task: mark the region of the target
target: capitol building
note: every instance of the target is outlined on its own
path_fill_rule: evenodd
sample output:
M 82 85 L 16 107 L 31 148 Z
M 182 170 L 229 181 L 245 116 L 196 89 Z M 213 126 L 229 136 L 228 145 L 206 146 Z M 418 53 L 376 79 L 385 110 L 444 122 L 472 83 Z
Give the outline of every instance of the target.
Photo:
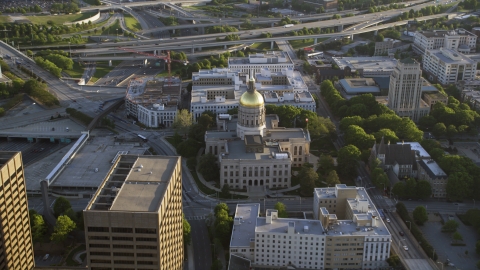
M 309 162 L 310 154 L 310 135 L 308 130 L 300 128 L 288 128 L 278 127 L 279 119 L 277 115 L 267 115 L 263 96 L 255 89 L 255 81 L 252 76 L 248 81 L 247 91 L 242 94 L 239 100 L 238 115 L 234 116 L 223 114 L 219 115 L 217 121 L 217 131 L 207 131 L 205 135 L 206 153 L 211 153 L 217 156 L 220 169 L 220 183 L 221 187 L 227 183 L 231 189 L 240 189 L 249 191 L 253 186 L 264 190 L 291 187 L 291 168 L 302 166 L 304 162 Z

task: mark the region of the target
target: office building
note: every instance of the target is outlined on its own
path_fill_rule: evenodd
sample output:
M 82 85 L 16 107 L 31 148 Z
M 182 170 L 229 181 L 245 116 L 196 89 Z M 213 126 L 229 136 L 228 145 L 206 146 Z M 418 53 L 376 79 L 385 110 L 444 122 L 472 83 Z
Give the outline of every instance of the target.
M 0 183 L 1 187 L 0 196 L 0 219 L 1 225 L 0 229 L 1 233 L 0 242 L 0 269 L 11 270 L 30 270 L 34 268 L 34 259 L 32 238 L 30 224 L 29 211 L 26 190 L 22 157 L 21 152 L 6 152 L 0 151 Z
M 180 79 L 175 77 L 167 78 L 135 78 L 131 80 L 128 86 L 125 102 L 126 111 L 127 115 L 136 119 L 145 126 L 154 128 L 171 127 L 175 118 L 180 101 L 181 81 Z
M 390 76 L 390 83 L 388 95 L 388 107 L 401 117 L 408 117 L 416 122 L 423 116 L 428 115 L 430 108 L 421 98 L 422 82 L 422 72 L 420 68 L 420 64 L 409 58 L 407 59 L 400 60 Z
M 211 153 L 218 156 L 220 168 L 220 186 L 227 184 L 234 189 L 248 189 L 257 186 L 265 188 L 290 187 L 292 166 L 300 166 L 304 163 L 309 161 L 310 136 L 308 130 L 300 128 L 286 128 L 278 127 L 278 115 L 266 115 L 265 103 L 263 97 L 255 88 L 255 82 L 253 78 L 249 82 L 248 89 L 240 98 L 238 110 L 238 118 L 232 120 L 231 117 L 217 120 L 221 131 L 207 131 L 205 135 L 205 153 Z
M 269 51 L 265 53 L 250 54 L 246 57 L 230 57 L 228 60 L 228 68 L 232 71 L 237 71 L 249 74 L 252 73 L 259 73 L 262 68 L 266 68 L 273 72 L 281 72 L 282 70 L 287 68 L 294 69 L 294 64 L 288 55 L 288 53 L 283 51 Z
M 427 50 L 423 57 L 423 69 L 427 72 L 429 79 L 433 81 L 435 80 L 443 85 L 454 84 L 458 81 L 462 80 L 465 81 L 474 80 L 476 75 L 477 61 L 473 60 L 467 56 L 451 49 L 441 48 L 437 50 Z
M 454 50 L 463 53 L 468 53 L 475 52 L 476 50 L 477 35 L 474 34 L 464 29 L 456 29 L 454 30 L 444 30 L 422 31 L 416 32 L 413 47 L 414 51 L 420 54 L 424 54 L 428 50 L 437 50 L 441 48 Z
M 316 105 L 315 101 L 299 72 L 286 68 L 278 72 L 273 72 L 266 68 L 261 68 L 259 72 L 250 74 L 223 69 L 201 70 L 192 74 L 192 87 L 190 107 L 191 112 L 195 121 L 206 110 L 211 111 L 217 114 L 226 114 L 229 110 L 237 108 L 242 94 L 248 90 L 247 83 L 250 77 L 254 77 L 256 80 L 255 85 L 257 92 L 264 96 L 265 102 L 274 105 L 290 105 L 312 111 L 316 111 Z
M 90 269 L 124 269 L 179 270 L 183 269 L 184 258 L 183 249 L 182 192 L 181 157 L 121 155 L 113 165 L 90 202 L 84 211 L 84 221 L 87 251 L 87 264 Z
M 296 269 L 378 269 L 389 266 L 386 260 L 389 256 L 392 237 L 382 220 L 380 215 L 364 188 L 351 187 L 341 184 L 331 188 L 317 188 L 314 192 L 314 201 L 313 205 L 314 219 L 279 218 L 277 210 L 267 209 L 265 215 L 260 217 L 260 204 L 238 204 L 235 211 L 234 224 L 230 245 L 230 254 L 251 261 L 251 267 L 274 269 L 284 269 L 288 267 Z
M 332 57 L 333 63 L 337 65 L 341 71 L 348 67 L 351 73 L 358 73 L 359 76 L 364 77 L 388 77 L 392 73 L 395 68 L 397 64 L 397 60 L 393 57 L 379 56 L 375 56 L 371 57 Z
M 446 186 L 448 181 L 448 177 L 447 175 L 434 160 L 423 159 L 418 161 L 419 166 L 418 167 L 418 180 L 424 180 L 429 182 L 432 188 L 432 197 L 437 198 L 446 198 L 447 194 L 446 190 Z

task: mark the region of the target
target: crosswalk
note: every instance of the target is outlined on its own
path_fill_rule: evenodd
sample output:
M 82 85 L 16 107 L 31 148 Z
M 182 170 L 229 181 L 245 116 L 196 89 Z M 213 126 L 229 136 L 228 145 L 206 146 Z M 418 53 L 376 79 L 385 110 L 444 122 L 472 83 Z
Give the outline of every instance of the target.
M 204 220 L 205 218 L 205 216 L 186 216 L 185 219 L 188 220 Z

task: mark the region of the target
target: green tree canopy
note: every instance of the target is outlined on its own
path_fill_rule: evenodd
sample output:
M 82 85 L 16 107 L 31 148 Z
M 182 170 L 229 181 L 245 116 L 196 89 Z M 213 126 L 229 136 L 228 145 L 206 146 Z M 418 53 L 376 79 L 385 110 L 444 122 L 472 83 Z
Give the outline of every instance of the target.
M 184 109 L 182 110 L 178 110 L 177 112 L 174 120 L 172 126 L 175 130 L 182 134 L 187 135 L 188 130 L 189 128 L 192 124 L 193 119 L 191 114 L 188 110 Z
M 42 215 L 38 214 L 35 210 L 30 210 L 29 213 L 30 219 L 30 223 L 32 235 L 32 240 L 35 241 L 41 240 L 44 236 L 47 231 L 47 226 L 44 220 Z
M 326 175 L 327 174 L 331 171 L 335 169 L 334 163 L 334 159 L 329 155 L 323 154 L 321 154 L 318 161 L 318 170 L 322 175 Z
M 281 218 L 287 218 L 288 216 L 286 209 L 286 206 L 281 202 L 277 202 L 274 207 L 278 212 L 278 217 Z
M 337 159 L 338 167 L 339 168 L 343 169 L 339 172 L 348 176 L 352 176 L 356 175 L 356 173 L 355 169 L 357 168 L 358 164 L 359 163 L 357 163 L 360 158 L 361 154 L 360 150 L 355 146 L 353 145 L 346 145 L 339 150 Z
M 65 198 L 60 196 L 55 201 L 53 208 L 54 213 L 56 217 L 57 217 L 63 214 L 69 209 L 71 209 L 71 205 L 69 201 Z
M 213 154 L 209 153 L 200 157 L 197 168 L 198 168 L 198 170 L 202 175 L 205 179 L 207 181 L 218 181 L 220 178 L 220 170 L 217 164 L 217 159 Z
M 459 225 L 457 221 L 453 220 L 449 220 L 445 222 L 445 223 L 442 227 L 442 231 L 455 232 L 457 229 Z
M 452 237 L 455 243 L 456 242 L 463 241 L 463 236 L 457 231 L 454 233 L 453 233 Z
M 62 216 L 58 216 L 55 227 L 54 226 L 54 231 L 51 236 L 51 240 L 55 242 L 64 242 L 67 236 L 76 226 L 75 222 L 71 220 L 68 216 L 64 215 L 60 215 Z
M 326 178 L 326 182 L 329 187 L 333 187 L 337 184 L 339 184 L 341 183 L 336 171 L 335 170 L 331 170 L 327 176 Z
M 417 197 L 422 199 L 426 199 L 430 197 L 432 193 L 432 189 L 430 184 L 428 181 L 424 180 L 421 180 L 417 182 L 416 187 L 416 193 Z
M 395 183 L 391 191 L 393 191 L 391 192 L 401 198 L 404 197 L 405 197 L 405 183 L 403 182 L 398 182 L 396 183 Z
M 189 245 L 191 242 L 191 227 L 189 223 L 185 218 L 184 213 L 183 215 L 183 222 L 182 220 L 183 228 L 183 235 L 184 245 Z
M 413 214 L 413 218 L 417 224 L 422 225 L 427 221 L 428 221 L 428 215 L 425 207 L 423 206 L 418 206 L 414 209 Z
M 462 200 L 467 197 L 471 197 L 472 193 L 471 187 L 473 182 L 471 175 L 466 172 L 455 172 L 450 174 L 448 178 L 447 185 L 446 184 L 447 197 L 452 200 Z
M 308 196 L 312 196 L 313 194 L 313 190 L 315 186 L 315 182 L 318 178 L 318 175 L 315 171 L 311 166 L 307 166 L 304 164 L 301 169 L 297 176 L 300 180 L 300 190 L 302 194 Z

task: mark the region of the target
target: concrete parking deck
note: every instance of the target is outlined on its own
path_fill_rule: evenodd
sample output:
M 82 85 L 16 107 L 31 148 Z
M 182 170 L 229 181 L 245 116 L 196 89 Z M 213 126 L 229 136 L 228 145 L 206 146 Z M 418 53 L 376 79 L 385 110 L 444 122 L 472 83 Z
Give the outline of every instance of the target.
M 62 119 L 32 123 L 25 126 L 7 129 L 2 129 L 0 132 L 0 136 L 17 137 L 28 138 L 26 137 L 35 138 L 48 138 L 50 137 L 58 139 L 61 138 L 77 138 L 81 136 L 81 131 L 85 131 L 87 129 L 79 124 L 67 118 Z

